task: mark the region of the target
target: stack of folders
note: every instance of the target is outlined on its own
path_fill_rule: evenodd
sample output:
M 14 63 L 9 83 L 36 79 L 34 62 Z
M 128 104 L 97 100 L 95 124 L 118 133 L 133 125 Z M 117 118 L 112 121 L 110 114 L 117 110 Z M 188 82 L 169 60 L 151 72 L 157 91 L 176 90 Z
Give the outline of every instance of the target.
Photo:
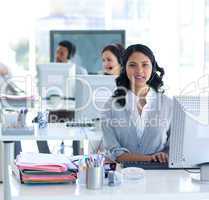
M 22 183 L 75 183 L 77 178 L 78 168 L 75 164 L 62 155 L 47 154 L 37 153 L 21 153 L 14 162 L 13 171 L 20 181 Z

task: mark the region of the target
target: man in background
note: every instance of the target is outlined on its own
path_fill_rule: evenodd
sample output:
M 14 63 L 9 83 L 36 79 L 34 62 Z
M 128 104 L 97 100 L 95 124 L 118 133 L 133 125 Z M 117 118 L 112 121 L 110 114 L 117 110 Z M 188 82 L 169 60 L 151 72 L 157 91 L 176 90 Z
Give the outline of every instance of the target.
M 70 62 L 74 63 L 74 61 L 73 59 L 76 53 L 76 46 L 71 42 L 66 40 L 62 40 L 64 41 L 59 42 L 57 49 L 56 48 L 55 62 L 62 63 L 66 63 Z M 80 74 L 84 75 L 88 74 L 87 70 L 84 68 L 75 64 L 76 74 Z
M 76 49 L 75 45 L 68 41 L 64 40 L 64 41 L 59 42 L 56 52 L 56 57 L 55 55 L 56 62 L 63 63 L 67 63 L 68 61 L 69 60 L 74 57 L 76 50 Z

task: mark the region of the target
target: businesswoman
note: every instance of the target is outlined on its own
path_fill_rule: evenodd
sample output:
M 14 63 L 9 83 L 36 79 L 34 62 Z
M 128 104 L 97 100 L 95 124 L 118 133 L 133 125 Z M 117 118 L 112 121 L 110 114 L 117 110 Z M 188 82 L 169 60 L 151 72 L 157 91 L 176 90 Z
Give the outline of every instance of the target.
M 108 75 L 112 75 L 119 76 L 121 68 L 122 62 L 122 56 L 124 52 L 124 48 L 121 44 L 117 43 L 113 43 L 104 47 L 101 54 L 102 54 L 102 58 L 103 70 L 104 74 Z
M 171 99 L 164 95 L 161 88 L 163 85 L 162 79 L 164 74 L 164 70 L 158 66 L 153 53 L 147 46 L 139 44 L 129 46 L 125 51 L 123 58 L 123 67 L 119 76 L 116 80 L 117 88 L 110 100 L 105 105 L 102 114 L 102 128 L 104 140 L 104 147 L 108 152 L 111 159 L 119 161 L 152 161 L 167 162 L 168 156 L 165 152 L 165 148 L 167 147 L 168 131 L 170 126 L 172 109 L 172 103 Z

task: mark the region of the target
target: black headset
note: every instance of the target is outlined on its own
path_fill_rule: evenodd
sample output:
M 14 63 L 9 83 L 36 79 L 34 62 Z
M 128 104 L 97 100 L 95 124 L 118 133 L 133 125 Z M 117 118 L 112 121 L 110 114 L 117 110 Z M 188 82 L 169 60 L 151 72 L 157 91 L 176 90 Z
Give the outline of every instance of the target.
M 123 50 L 121 45 L 120 47 L 120 45 L 116 43 L 112 43 L 111 46 L 112 46 L 116 49 L 117 53 L 116 57 L 117 57 L 118 62 L 122 67 L 123 63 L 123 58 L 122 60 L 123 54 Z
M 68 49 L 68 59 L 72 59 L 70 58 L 74 57 L 75 53 L 76 53 L 76 49 L 75 45 L 71 43 L 71 47 L 72 48 Z

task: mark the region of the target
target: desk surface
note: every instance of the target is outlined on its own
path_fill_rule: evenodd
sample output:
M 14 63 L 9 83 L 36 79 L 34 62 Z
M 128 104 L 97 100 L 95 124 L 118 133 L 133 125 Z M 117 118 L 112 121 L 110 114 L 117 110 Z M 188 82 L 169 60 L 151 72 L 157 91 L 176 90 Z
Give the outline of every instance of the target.
M 34 130 L 35 134 L 30 136 L 26 135 L 2 136 L 0 132 L 0 141 L 9 141 L 28 140 L 74 140 L 81 140 L 85 139 L 94 140 L 100 140 L 102 136 L 102 134 L 101 130 L 95 130 L 95 128 L 86 128 L 66 127 L 65 123 L 48 123 L 48 127 L 43 129 L 39 129 L 37 123 L 34 128 Z M 1 129 L 1 124 L 0 126 L 0 131 Z
M 176 199 L 183 200 L 181 199 L 194 200 L 203 200 L 209 199 L 209 185 L 193 183 L 191 179 L 189 174 L 185 171 L 181 170 L 160 170 L 154 171 L 146 171 L 146 175 L 145 179 L 138 181 L 133 181 L 125 182 L 118 186 L 113 187 L 105 186 L 100 190 L 89 190 L 84 187 L 86 186 L 72 185 L 37 185 L 22 185 L 12 176 L 10 181 L 11 185 L 12 196 L 12 200 L 64 200 L 73 199 L 90 200 L 97 199 L 101 200 L 106 199 L 118 199 L 123 200 L 132 199 L 149 200 L 153 199 L 168 200 Z M 2 195 L 2 184 L 0 184 L 0 195 Z

